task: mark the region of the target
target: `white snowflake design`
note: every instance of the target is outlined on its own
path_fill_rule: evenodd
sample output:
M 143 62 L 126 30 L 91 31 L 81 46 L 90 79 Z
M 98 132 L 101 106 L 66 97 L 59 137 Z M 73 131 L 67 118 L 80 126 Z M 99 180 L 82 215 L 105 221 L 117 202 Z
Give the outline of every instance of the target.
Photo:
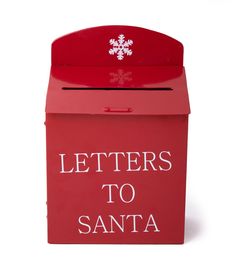
M 119 85 L 124 85 L 125 82 L 132 81 L 132 72 L 128 71 L 130 72 L 124 72 L 124 70 L 122 69 L 118 69 L 117 72 L 110 72 L 109 75 L 111 76 L 110 83 L 117 83 Z
M 124 59 L 124 55 L 131 56 L 133 52 L 130 48 L 128 47 L 133 45 L 133 40 L 129 39 L 126 42 L 124 34 L 120 34 L 118 37 L 118 40 L 112 39 L 109 40 L 109 44 L 113 46 L 113 48 L 109 49 L 109 53 L 110 55 L 114 55 L 117 54 L 117 58 L 118 60 L 122 60 Z

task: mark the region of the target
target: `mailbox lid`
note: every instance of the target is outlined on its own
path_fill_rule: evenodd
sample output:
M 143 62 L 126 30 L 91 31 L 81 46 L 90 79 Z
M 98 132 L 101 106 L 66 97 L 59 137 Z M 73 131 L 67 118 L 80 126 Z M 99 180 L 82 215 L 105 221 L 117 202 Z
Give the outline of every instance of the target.
M 118 113 L 122 114 L 141 115 L 188 114 L 190 112 L 185 72 L 183 65 L 183 45 L 178 41 L 164 34 L 138 27 L 117 25 L 119 26 L 103 26 L 86 29 L 66 35 L 54 41 L 52 45 L 52 64 L 47 97 L 46 110 L 47 113 L 110 114 Z
M 136 115 L 141 115 L 190 114 L 190 109 L 184 67 L 166 66 L 148 67 L 150 66 L 140 67 L 131 66 L 121 67 L 86 67 L 76 66 L 72 67 L 64 66 L 52 66 L 47 97 L 46 110 L 47 113 L 52 113 L 105 114 L 109 115 L 114 113 Z

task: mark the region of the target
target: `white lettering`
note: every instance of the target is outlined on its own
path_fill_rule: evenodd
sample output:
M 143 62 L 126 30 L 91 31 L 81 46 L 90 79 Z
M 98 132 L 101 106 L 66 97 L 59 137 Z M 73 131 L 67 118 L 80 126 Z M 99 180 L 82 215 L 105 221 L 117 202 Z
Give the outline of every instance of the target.
M 103 233 L 108 233 L 108 232 L 105 226 L 101 216 L 99 215 L 96 222 L 93 233 L 98 233 L 97 230 L 97 228 L 102 228 L 103 229 Z
M 125 233 L 125 232 L 136 233 L 140 232 L 147 233 L 152 232 L 156 233 L 160 232 L 153 214 L 144 217 L 140 214 L 134 214 L 130 215 L 120 215 L 117 217 L 110 215 L 104 218 L 100 215 L 93 219 L 88 216 L 83 215 L 78 218 L 79 225 L 78 232 L 81 234 L 99 234 L 97 233 L 113 234 L 118 232 Z
M 169 154 L 167 155 L 171 156 L 171 153 L 168 151 L 161 151 L 159 155 L 159 159 L 164 162 L 168 164 L 169 166 L 168 168 L 164 168 L 160 166 L 162 165 L 159 165 L 159 169 L 162 171 L 169 171 L 172 167 L 172 163 L 168 160 L 163 158 L 162 155 L 165 154 Z
M 125 215 L 120 215 L 121 219 L 121 225 L 119 224 L 115 218 L 111 215 L 109 215 L 110 219 L 110 225 L 111 225 L 110 229 L 110 233 L 115 233 L 114 229 L 113 228 L 113 221 L 117 227 L 118 225 L 118 228 L 122 231 L 120 232 L 124 232 L 124 221 Z
M 156 156 L 154 152 L 143 152 L 144 156 L 144 166 L 143 171 L 148 171 L 149 169 L 147 168 L 147 164 L 148 162 L 154 171 L 155 171 L 157 170 L 153 164 L 152 162 L 156 159 Z M 147 159 L 147 155 L 150 154 L 152 155 L 152 158 L 151 159 Z
M 125 154 L 122 152 L 112 152 L 108 154 L 109 158 L 111 155 L 115 155 L 115 167 L 114 171 L 117 172 L 119 172 L 120 171 L 118 161 L 119 163 L 118 158 L 118 156 L 121 155 L 125 157 Z
M 135 163 L 137 166 L 137 162 L 138 158 L 136 157 L 133 159 L 131 159 L 131 155 L 138 155 L 140 158 L 140 153 L 138 152 L 126 152 L 128 156 L 128 167 L 127 171 L 140 171 L 141 167 L 142 166 L 137 167 L 136 169 L 132 169 L 131 167 L 131 163 Z
M 123 171 L 132 172 L 137 172 L 141 171 L 145 172 L 150 171 L 168 171 L 172 169 L 171 152 L 169 151 L 160 151 L 158 155 L 151 151 L 146 151 L 142 152 L 112 152 L 108 153 L 104 152 L 84 153 L 74 153 L 73 156 L 63 153 L 59 154 L 60 160 L 60 168 L 59 172 L 63 174 L 66 173 L 88 173 L 89 171 L 100 172 L 104 172 L 105 170 L 103 166 L 112 166 L 114 172 L 119 172 Z
M 154 218 L 152 214 L 151 213 L 147 222 L 146 227 L 144 231 L 145 232 L 149 232 L 148 229 L 150 227 L 154 227 L 155 228 L 154 232 L 160 232 L 160 231 L 157 226 Z
M 98 152 L 100 153 L 92 153 L 91 156 L 92 158 L 95 154 L 97 157 L 97 168 L 96 172 L 103 172 L 103 170 L 101 170 L 101 159 L 100 159 L 102 154 L 103 155 L 106 157 L 107 157 L 107 154 L 103 152 Z
M 67 171 L 65 171 L 64 162 L 64 158 L 65 154 L 59 154 L 61 161 L 61 169 L 60 173 L 72 173 L 74 169 L 73 167 L 71 170 Z
M 86 232 L 81 230 L 80 228 L 78 229 L 80 234 L 89 234 L 91 230 L 91 228 L 89 224 L 82 222 L 82 218 L 84 218 L 88 220 L 89 222 L 90 220 L 89 216 L 85 216 L 83 215 L 81 216 L 80 216 L 78 220 L 79 224 L 88 228 L 88 230 Z
M 78 173 L 83 172 L 81 173 L 86 172 L 90 171 L 89 170 L 89 167 L 85 168 L 87 169 L 82 170 L 80 169 L 80 165 L 86 166 L 85 161 L 85 159 L 80 161 L 79 158 L 81 156 L 85 156 L 87 159 L 88 157 L 87 153 L 76 153 L 74 154 L 76 157 L 76 171 L 74 172 Z
M 121 200 L 125 203 L 129 203 L 133 201 L 135 196 L 135 191 L 134 187 L 130 184 L 123 184 L 120 189 L 120 196 Z M 125 200 L 123 196 L 123 190 L 125 187 L 129 187 L 131 190 L 131 196 L 130 200 Z
M 133 228 L 131 232 L 136 233 L 134 232 L 138 232 L 136 228 L 136 218 L 140 218 L 143 219 L 142 215 L 137 214 L 133 215 L 127 215 L 126 219 L 130 218 L 131 216 L 133 224 Z
M 118 190 L 118 185 L 116 184 L 103 184 L 102 186 L 102 190 L 104 187 L 108 187 L 108 199 L 107 203 L 114 203 L 114 201 L 112 199 L 112 187 L 116 187 Z

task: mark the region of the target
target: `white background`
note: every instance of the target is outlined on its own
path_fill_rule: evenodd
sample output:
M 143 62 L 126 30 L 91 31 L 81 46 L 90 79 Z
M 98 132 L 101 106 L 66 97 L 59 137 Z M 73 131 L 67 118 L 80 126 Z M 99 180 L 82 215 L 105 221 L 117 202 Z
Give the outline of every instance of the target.
M 0 109 L 1 119 L 0 142 L 0 266 L 138 266 L 216 266 L 235 266 L 236 262 L 235 250 L 236 226 L 236 158 L 235 154 L 236 144 L 235 116 L 236 112 L 236 86 L 235 82 L 236 70 L 236 5 L 234 0 L 162 1 L 155 0 L 135 1 L 122 0 L 76 1 L 29 1 L 25 0 L 17 1 L 7 0 L 0 3 Z M 181 41 L 185 47 L 185 60 L 192 113 L 190 117 L 189 134 L 186 230 L 186 243 L 181 245 L 47 245 L 46 224 L 46 170 L 45 147 L 44 109 L 50 64 L 50 44 L 56 38 L 67 33 L 89 27 L 109 24 L 122 24 L 139 26 L 162 32 Z

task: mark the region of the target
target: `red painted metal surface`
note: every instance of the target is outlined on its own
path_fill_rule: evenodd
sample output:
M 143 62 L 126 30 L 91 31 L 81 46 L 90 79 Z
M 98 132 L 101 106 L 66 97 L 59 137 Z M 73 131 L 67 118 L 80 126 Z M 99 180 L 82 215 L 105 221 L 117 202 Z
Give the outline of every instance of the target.
M 52 44 L 52 65 L 48 90 L 46 108 L 47 166 L 48 243 L 154 243 L 184 243 L 186 164 L 188 117 L 190 112 L 185 73 L 183 65 L 183 47 L 181 43 L 165 35 L 152 31 L 136 27 L 122 26 L 103 26 L 79 31 L 58 39 Z
M 160 33 L 153 31 L 137 27 L 119 26 L 106 26 L 104 27 L 98 27 L 82 30 L 62 37 L 53 42 L 52 47 L 52 65 L 80 66 L 124 66 L 128 65 L 137 66 L 183 66 L 183 47 L 181 43 L 170 37 Z M 128 47 L 133 50 L 132 56 L 128 56 L 118 62 L 114 60 L 115 56 L 111 56 L 108 52 L 113 46 L 109 44 L 111 39 L 118 40 L 120 35 L 124 35 L 124 40 L 132 40 L 133 44 Z

